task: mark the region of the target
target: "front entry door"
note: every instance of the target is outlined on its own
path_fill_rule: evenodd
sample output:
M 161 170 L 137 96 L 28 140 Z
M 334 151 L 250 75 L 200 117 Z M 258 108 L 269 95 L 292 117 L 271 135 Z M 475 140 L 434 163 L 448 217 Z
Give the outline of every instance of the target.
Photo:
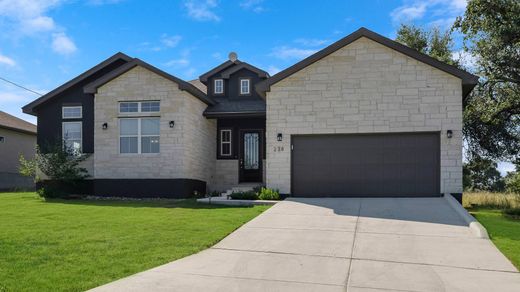
M 261 139 L 261 131 L 255 130 L 246 130 L 240 132 L 240 153 L 239 162 L 240 174 L 239 176 L 240 182 L 262 182 L 262 176 Z

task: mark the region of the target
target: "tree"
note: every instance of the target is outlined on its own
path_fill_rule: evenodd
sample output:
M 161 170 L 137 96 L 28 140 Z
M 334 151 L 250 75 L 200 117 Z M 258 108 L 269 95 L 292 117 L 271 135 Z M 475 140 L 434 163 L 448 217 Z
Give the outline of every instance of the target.
M 441 33 L 439 28 L 435 27 L 429 30 L 410 24 L 401 24 L 397 34 L 396 41 L 406 45 L 422 53 L 426 54 L 439 60 L 452 65 L 459 66 L 458 60 L 454 60 L 452 55 L 453 49 L 453 42 L 450 29 Z
M 490 158 L 513 161 L 519 158 L 520 148 L 520 0 L 469 0 L 464 16 L 457 19 L 453 27 L 464 34 L 464 49 L 476 59 L 476 70 L 481 79 L 479 84 L 468 98 L 464 102 L 464 126 L 463 131 L 469 152 Z
M 465 189 L 473 190 L 494 191 L 503 191 L 505 186 L 504 181 L 497 169 L 497 163 L 491 160 L 492 159 L 483 158 L 479 156 L 474 156 L 469 162 L 464 164 L 463 174 L 463 178 L 464 184 Z

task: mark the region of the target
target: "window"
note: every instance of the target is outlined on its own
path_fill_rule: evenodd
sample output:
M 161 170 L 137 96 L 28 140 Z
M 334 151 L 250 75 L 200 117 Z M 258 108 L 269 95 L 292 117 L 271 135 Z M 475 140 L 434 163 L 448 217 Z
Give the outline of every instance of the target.
M 240 79 L 240 94 L 244 95 L 246 94 L 250 94 L 250 80 L 248 79 Z
M 223 79 L 215 79 L 214 82 L 214 93 L 217 94 L 223 94 L 224 92 L 224 84 Z
M 160 110 L 160 102 L 158 101 L 143 101 L 141 102 L 120 102 L 119 107 L 119 112 L 122 113 L 132 113 L 147 112 L 145 113 L 154 112 L 159 112 Z
M 120 153 L 159 153 L 160 149 L 160 118 L 125 118 L 120 120 Z
M 225 130 L 221 130 L 220 133 L 220 151 L 221 156 L 229 156 L 232 154 L 231 141 L 231 136 L 232 132 L 229 128 Z
M 62 127 L 62 136 L 65 149 L 76 155 L 82 152 L 82 122 L 63 122 Z
M 153 101 L 151 102 L 141 102 L 141 112 L 159 112 L 160 110 L 160 102 L 158 101 Z
M 121 102 L 120 105 L 120 112 L 123 113 L 138 112 L 139 107 L 139 103 L 137 102 Z
M 0 143 L 4 143 L 5 141 L 5 137 L 1 136 L 0 137 Z
M 63 119 L 67 119 L 82 118 L 82 106 L 63 106 L 62 109 L 62 117 Z

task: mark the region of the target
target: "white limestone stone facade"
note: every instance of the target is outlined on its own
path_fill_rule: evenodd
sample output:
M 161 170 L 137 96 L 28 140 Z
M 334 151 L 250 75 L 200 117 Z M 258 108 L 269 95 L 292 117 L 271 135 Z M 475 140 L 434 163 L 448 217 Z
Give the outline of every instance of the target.
M 369 39 L 363 37 L 271 86 L 270 92 L 266 92 L 267 112 L 266 130 L 267 134 L 267 169 L 266 182 L 268 187 L 279 189 L 283 193 L 290 193 L 291 160 L 290 149 L 290 137 L 294 134 L 375 133 L 439 131 L 441 147 L 441 193 L 462 193 L 462 88 L 460 79 L 447 73 L 409 57 Z M 276 133 L 282 133 L 284 138 L 282 142 L 277 142 Z M 453 130 L 453 136 L 450 140 L 446 136 L 446 130 Z
M 195 179 L 211 182 L 215 173 L 216 141 L 216 121 L 204 118 L 203 113 L 207 105 L 186 91 L 181 91 L 176 83 L 142 67 L 137 66 L 100 87 L 95 95 L 94 134 L 95 139 L 94 148 L 93 174 L 95 179 L 159 179 L 164 178 L 173 179 L 178 178 Z M 119 101 L 145 101 L 147 100 L 160 100 L 160 112 L 156 115 L 160 117 L 160 153 L 154 154 L 119 154 L 119 118 L 133 115 L 119 114 Z M 103 131 L 102 126 L 106 121 L 108 128 Z M 172 129 L 169 125 L 170 121 L 176 122 Z

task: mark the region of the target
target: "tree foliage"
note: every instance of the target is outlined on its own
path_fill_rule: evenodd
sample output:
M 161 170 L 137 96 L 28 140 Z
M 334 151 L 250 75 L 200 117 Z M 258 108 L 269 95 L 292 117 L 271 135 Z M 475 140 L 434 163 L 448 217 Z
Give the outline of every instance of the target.
M 450 30 L 442 31 L 437 27 L 432 28 L 430 30 L 416 26 L 412 24 L 401 24 L 397 34 L 396 41 L 401 43 L 422 53 L 426 54 L 439 60 L 452 65 L 459 66 L 458 60 L 454 60 L 452 54 L 453 40 Z
M 497 169 L 497 163 L 490 159 L 474 156 L 469 162 L 464 164 L 463 171 L 463 179 L 464 189 L 469 190 L 494 191 L 503 191 L 505 186 L 504 181 Z
M 475 69 L 481 78 L 480 84 L 464 102 L 464 134 L 469 151 L 475 154 L 492 158 L 512 161 L 519 158 L 520 146 L 520 0 L 469 0 L 464 16 L 457 19 L 453 27 L 464 34 L 465 50 L 476 59 Z

